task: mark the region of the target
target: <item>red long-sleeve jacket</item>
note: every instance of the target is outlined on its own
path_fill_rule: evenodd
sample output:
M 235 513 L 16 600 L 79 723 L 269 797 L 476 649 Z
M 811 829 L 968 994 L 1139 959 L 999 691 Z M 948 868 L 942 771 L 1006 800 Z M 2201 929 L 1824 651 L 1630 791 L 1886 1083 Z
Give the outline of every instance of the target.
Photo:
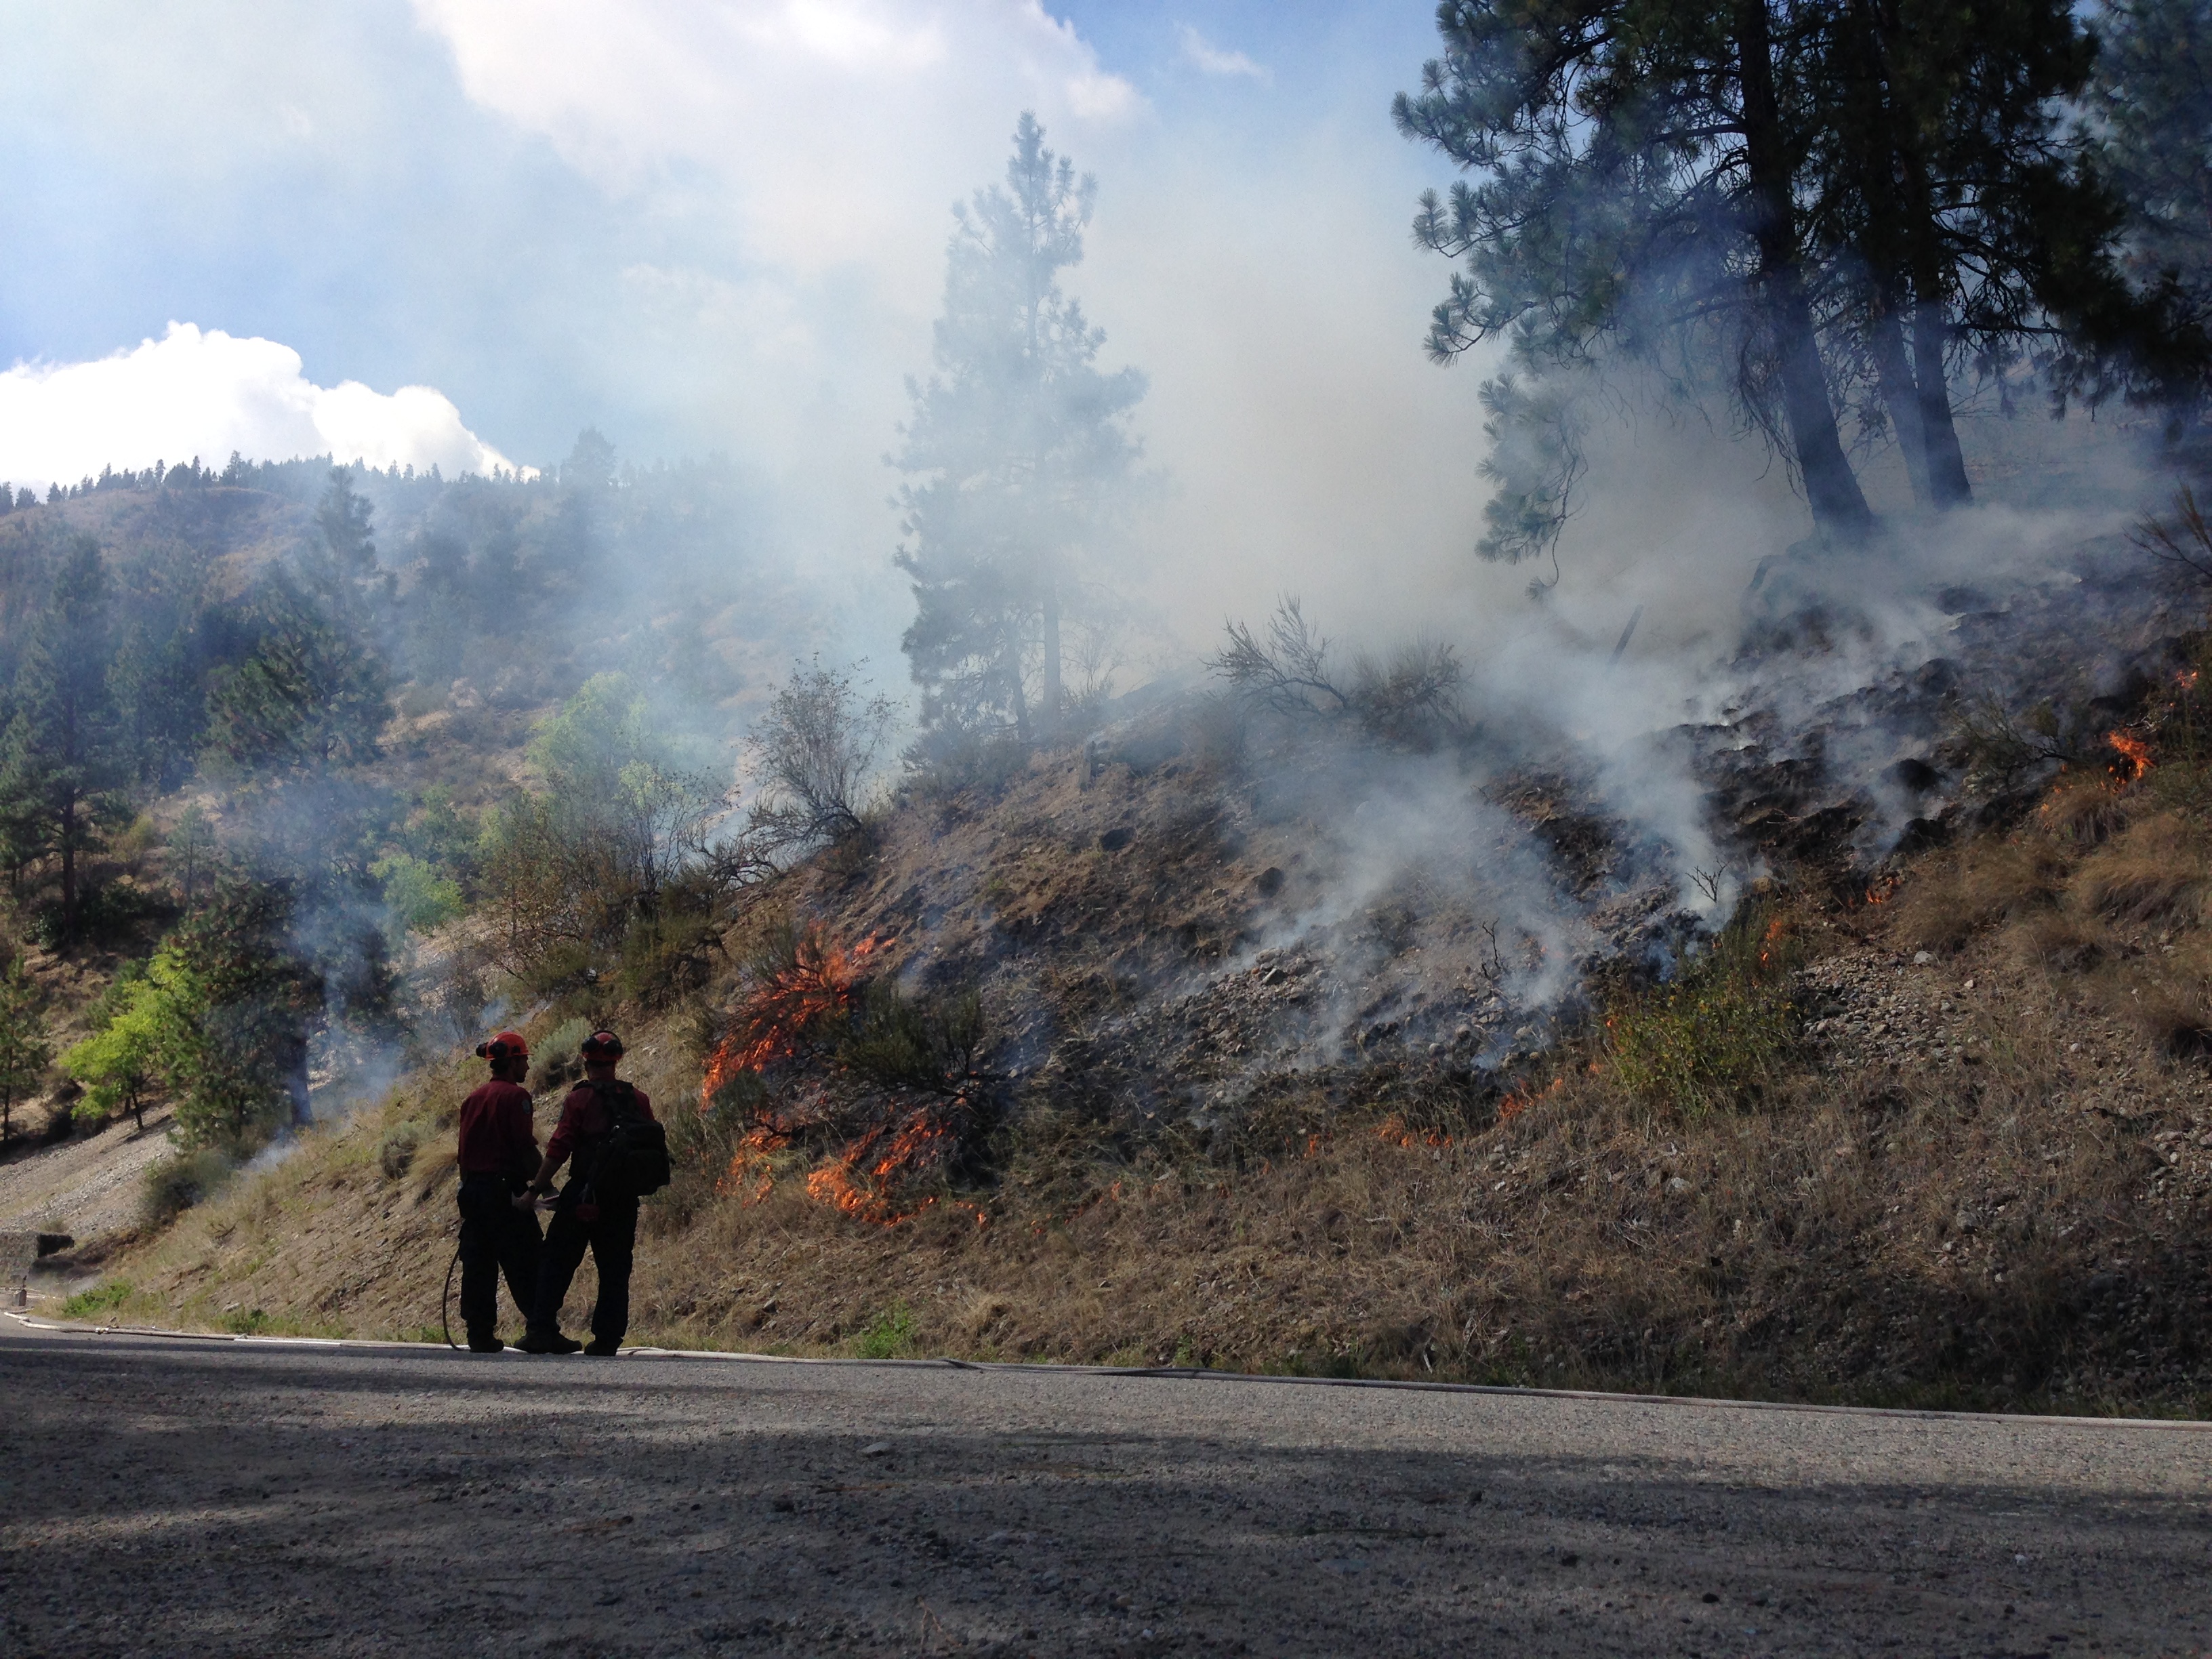
M 459 1169 L 463 1175 L 513 1175 L 526 1179 L 535 1171 L 538 1158 L 532 1098 L 526 1090 L 514 1083 L 494 1079 L 483 1085 L 468 1097 L 460 1108 L 459 1132 Z
M 588 1080 L 577 1083 L 564 1100 L 558 1122 L 547 1145 L 545 1177 L 549 1182 L 581 1141 L 588 1142 L 605 1133 L 611 1124 L 592 1084 Z M 631 1085 L 633 1097 L 641 1113 L 650 1121 L 654 1117 L 647 1094 Z

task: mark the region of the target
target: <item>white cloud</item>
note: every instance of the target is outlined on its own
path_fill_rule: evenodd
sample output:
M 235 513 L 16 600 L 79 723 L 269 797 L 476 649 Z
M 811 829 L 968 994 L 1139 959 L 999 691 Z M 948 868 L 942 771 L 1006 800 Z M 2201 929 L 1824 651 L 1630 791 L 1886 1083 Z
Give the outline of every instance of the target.
M 354 380 L 324 388 L 306 379 L 300 354 L 280 343 L 172 322 L 163 337 L 94 362 L 19 365 L 0 377 L 0 474 L 18 483 L 72 483 L 109 465 L 136 471 L 161 459 L 174 465 L 196 456 L 219 465 L 234 449 L 252 459 L 283 459 L 330 452 L 337 459 L 483 473 L 514 464 L 469 432 L 453 402 L 432 387 L 414 386 L 385 395 Z
M 1209 43 L 1196 27 L 1187 25 L 1181 30 L 1183 56 L 1203 72 L 1217 76 L 1249 77 L 1264 82 L 1273 80 L 1269 70 L 1240 51 L 1220 49 Z

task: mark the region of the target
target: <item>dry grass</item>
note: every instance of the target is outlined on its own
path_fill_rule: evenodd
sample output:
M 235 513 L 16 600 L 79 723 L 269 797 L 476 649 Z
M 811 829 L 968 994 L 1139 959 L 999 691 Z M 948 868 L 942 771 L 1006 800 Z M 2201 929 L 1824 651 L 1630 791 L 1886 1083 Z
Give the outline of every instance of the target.
M 2045 836 L 2032 835 L 2005 842 L 1978 842 L 1935 857 L 1917 870 L 1895 902 L 1887 921 L 1888 934 L 1907 950 L 1954 950 L 1975 933 L 2001 920 L 2022 916 L 2053 902 L 2059 890 L 2067 862 L 2062 851 Z
M 893 1227 L 870 1226 L 809 1197 L 805 1153 L 729 1183 L 730 1129 L 686 1113 L 698 1085 L 691 1018 L 674 1013 L 631 1033 L 630 1071 L 680 1125 L 678 1179 L 649 1205 L 634 1298 L 635 1340 L 799 1353 L 925 1352 L 983 1358 L 1174 1364 L 1881 1402 L 2212 1411 L 2206 1287 L 2212 1285 L 2212 1086 L 2195 1049 L 2212 1024 L 2212 939 L 2200 921 L 2208 869 L 2191 835 L 2154 792 L 2138 787 L 1924 860 L 1883 911 L 1884 943 L 1851 948 L 1885 986 L 1917 973 L 1973 1033 L 1972 1057 L 1938 1062 L 1894 1041 L 1857 1069 L 1832 1066 L 1792 1036 L 1759 1048 L 1753 1113 L 1701 1110 L 1698 1089 L 1650 1086 L 1593 1036 L 1559 1051 L 1498 1122 L 1494 1092 L 1416 1060 L 1263 1079 L 1221 1132 L 1161 1131 L 1141 1141 L 1084 1114 L 1074 1098 L 1031 1098 L 997 1147 L 983 1224 L 947 1203 Z M 451 1113 L 477 1072 L 463 1062 L 417 1075 L 384 1109 L 313 1139 L 283 1166 L 201 1208 L 115 1269 L 135 1285 L 125 1315 L 208 1326 L 259 1308 L 276 1328 L 418 1336 L 434 1329 L 453 1232 Z M 1093 894 L 1105 852 L 1062 855 L 1018 825 L 997 850 L 963 845 L 968 870 L 1001 890 L 956 925 L 1031 927 L 1030 891 L 1059 869 L 1048 921 Z M 1046 961 L 1057 1002 L 1115 1006 L 1127 992 L 1096 939 Z M 1183 879 L 1215 881 L 1221 855 L 1163 820 L 1146 835 Z M 889 868 L 850 878 L 878 914 L 893 915 L 907 878 Z M 1694 1007 L 1658 1000 L 1677 1038 L 1715 1026 Z M 407 1126 L 417 1149 L 388 1170 L 380 1151 Z M 1826 922 L 1792 917 L 1813 949 Z M 1956 955 L 1913 969 L 1917 949 Z
M 2070 884 L 2069 901 L 2086 912 L 2117 921 L 2142 924 L 2203 920 L 2203 898 L 2212 878 L 2201 833 L 2174 811 L 2156 811 L 2129 823 L 2112 842 L 2084 858 Z

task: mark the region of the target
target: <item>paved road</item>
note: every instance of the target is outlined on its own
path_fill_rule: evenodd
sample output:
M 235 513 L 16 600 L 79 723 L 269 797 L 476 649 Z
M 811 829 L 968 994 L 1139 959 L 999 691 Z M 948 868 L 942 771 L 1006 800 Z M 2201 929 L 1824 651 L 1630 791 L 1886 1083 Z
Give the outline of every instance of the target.
M 439 1350 L 41 1334 L 0 1319 L 0 1655 L 951 1653 L 1611 1654 L 2200 1655 L 2212 1650 L 2212 1431 L 1946 1418 L 917 1365 L 458 1356 Z

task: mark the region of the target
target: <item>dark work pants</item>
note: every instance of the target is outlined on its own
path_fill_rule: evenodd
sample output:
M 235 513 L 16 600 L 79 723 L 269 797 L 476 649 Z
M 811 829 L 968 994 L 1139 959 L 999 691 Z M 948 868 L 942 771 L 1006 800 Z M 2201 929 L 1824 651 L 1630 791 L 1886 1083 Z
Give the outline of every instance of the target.
M 535 1213 L 514 1208 L 510 1184 L 506 1177 L 495 1175 L 470 1175 L 463 1176 L 459 1188 L 461 1282 L 459 1310 L 471 1340 L 486 1340 L 495 1335 L 498 1282 L 503 1273 L 510 1295 L 526 1320 L 532 1312 L 538 1279 L 541 1234 Z
M 531 1329 L 547 1335 L 556 1332 L 566 1294 L 588 1245 L 598 1273 L 599 1290 L 590 1324 L 592 1337 L 603 1345 L 618 1345 L 627 1329 L 629 1294 L 638 1213 L 636 1199 L 600 1205 L 595 1219 L 581 1219 L 574 1207 L 556 1210 L 546 1231 Z

